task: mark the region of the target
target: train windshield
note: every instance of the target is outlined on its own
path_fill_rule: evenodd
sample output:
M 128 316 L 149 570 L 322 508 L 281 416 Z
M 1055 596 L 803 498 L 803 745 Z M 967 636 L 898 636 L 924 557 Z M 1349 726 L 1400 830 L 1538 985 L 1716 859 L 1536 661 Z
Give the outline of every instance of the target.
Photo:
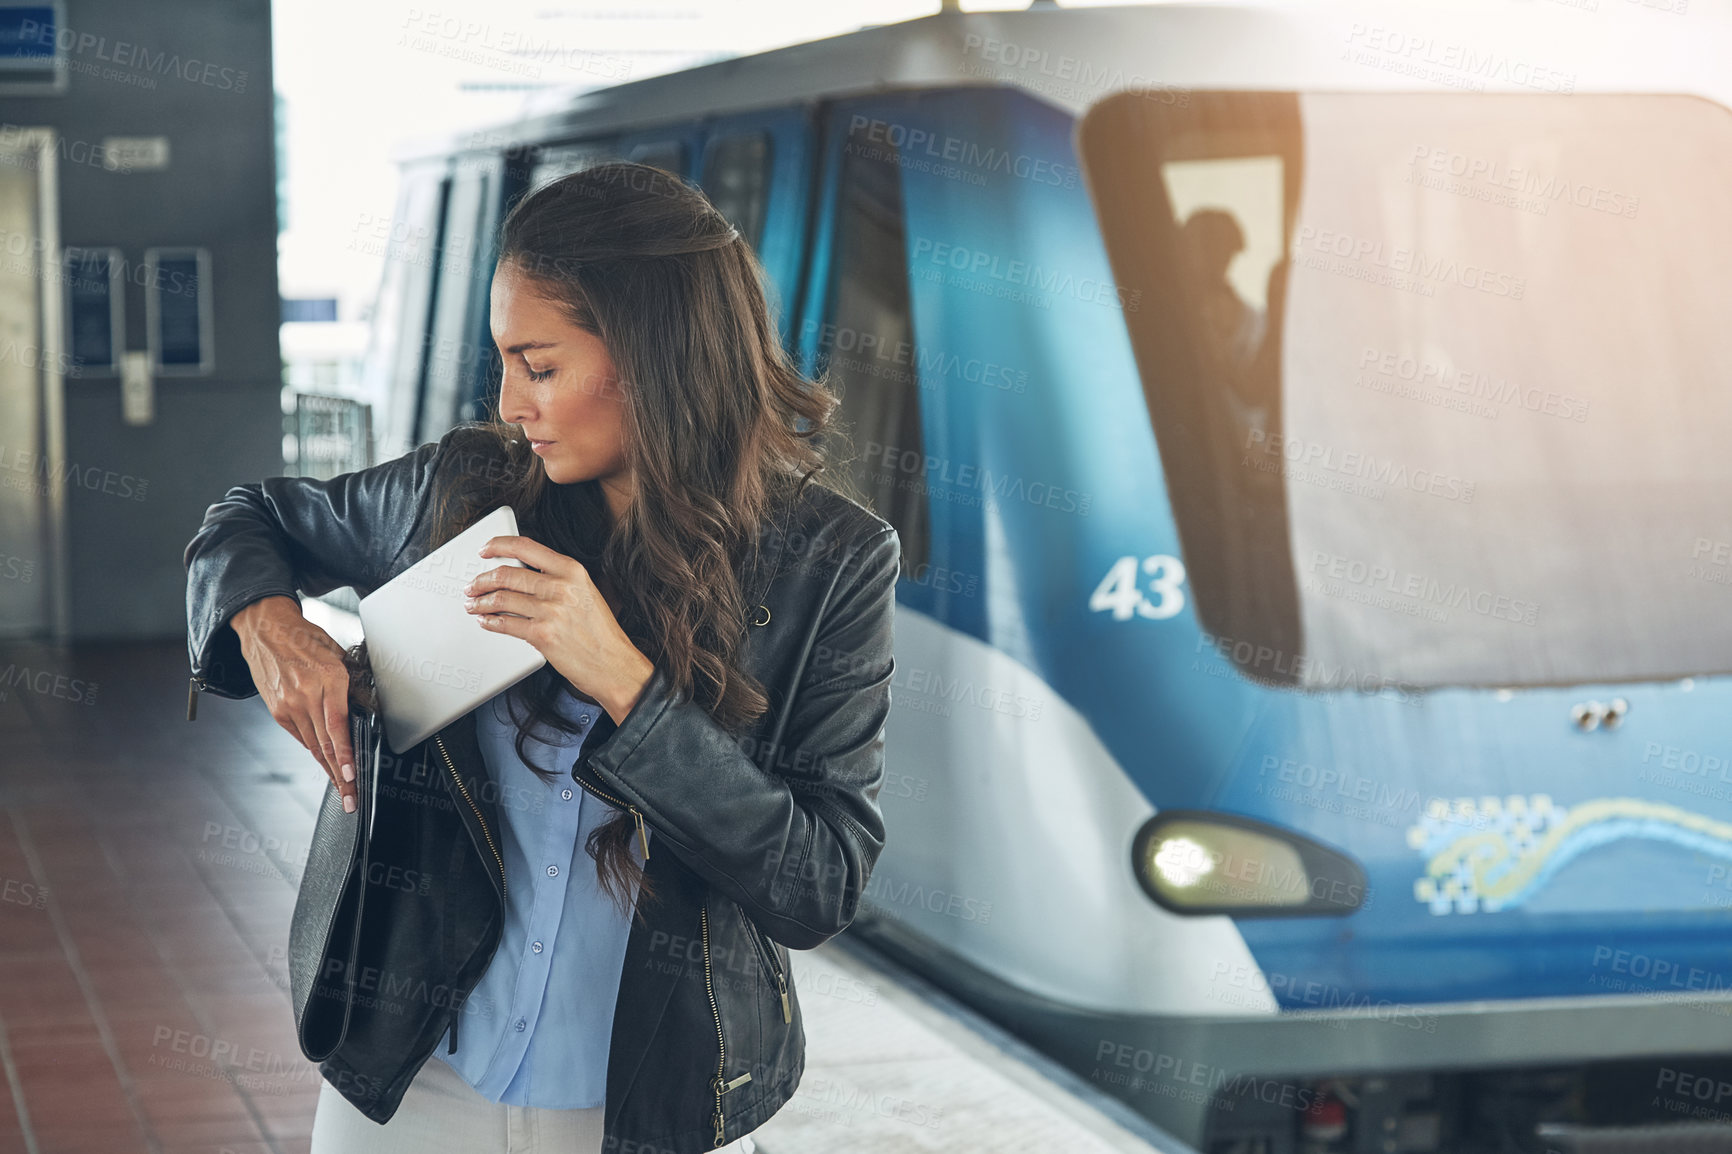
M 1181 103 L 1122 92 L 1091 109 L 1080 129 L 1080 149 L 1117 280 L 1142 291 L 1141 308 L 1126 315 L 1201 623 L 1249 678 L 1301 688 L 1553 684 L 1664 679 L 1732 671 L 1732 269 L 1732 221 L 1720 192 L 1732 181 L 1732 114 L 1690 96 L 1196 93 Z

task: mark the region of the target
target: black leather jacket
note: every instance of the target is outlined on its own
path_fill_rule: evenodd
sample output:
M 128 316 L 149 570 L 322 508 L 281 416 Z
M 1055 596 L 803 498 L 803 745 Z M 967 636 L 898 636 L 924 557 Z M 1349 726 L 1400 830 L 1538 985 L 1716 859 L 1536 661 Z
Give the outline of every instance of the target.
M 764 1124 L 796 1090 L 804 1066 L 804 1037 L 786 950 L 813 948 L 849 926 L 885 836 L 877 795 L 883 780 L 883 728 L 889 713 L 894 599 L 901 545 L 892 526 L 854 502 L 812 483 L 763 549 L 757 626 L 749 627 L 743 662 L 771 696 L 771 708 L 747 734 L 733 737 L 688 698 L 675 698 L 659 667 L 624 722 L 598 743 L 592 734 L 573 773 L 579 784 L 639 816 L 656 834 L 646 873 L 658 897 L 637 901 L 615 1009 L 606 1080 L 604 1151 L 683 1154 L 717 1148 Z M 398 758 L 383 750 L 353 1016 L 343 1045 L 320 1065 L 323 1076 L 369 1117 L 383 1124 L 450 1027 L 479 1008 L 467 1000 L 501 939 L 505 877 L 493 840 L 501 799 L 484 766 L 471 713 Z M 319 594 L 348 585 L 364 595 L 427 554 L 434 492 L 457 471 L 495 466 L 462 427 L 396 460 L 327 481 L 280 477 L 233 488 L 210 510 L 185 552 L 193 689 L 238 699 L 257 693 L 229 620 L 243 606 L 271 594 Z

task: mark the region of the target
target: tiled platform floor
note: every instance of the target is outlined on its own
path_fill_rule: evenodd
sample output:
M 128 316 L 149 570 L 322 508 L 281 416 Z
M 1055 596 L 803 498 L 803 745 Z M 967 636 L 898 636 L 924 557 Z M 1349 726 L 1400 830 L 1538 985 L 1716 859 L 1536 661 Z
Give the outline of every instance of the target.
M 0 643 L 0 1065 L 0 1154 L 146 1151 L 249 1154 L 305 1152 L 318 1090 L 318 1071 L 298 1053 L 288 1006 L 285 949 L 290 915 L 323 776 L 311 758 L 253 702 L 228 702 L 204 694 L 197 723 L 185 722 L 186 655 L 179 644 L 60 649 Z
M 270 720 L 261 703 L 202 696 L 197 722 L 185 722 L 186 656 L 179 644 L 53 649 L 0 642 L 0 1073 L 0 1154 L 265 1154 L 306 1153 L 320 1078 L 295 1045 L 284 952 L 294 900 L 324 776 L 310 755 Z M 1010 1062 L 961 1024 L 902 990 L 860 957 L 833 944 L 795 959 L 808 1035 L 808 1076 L 793 1101 L 757 1133 L 761 1154 L 914 1154 L 918 1152 L 1122 1154 L 1155 1149 L 1029 1067 Z M 872 1107 L 884 1100 L 919 1105 L 916 1125 Z

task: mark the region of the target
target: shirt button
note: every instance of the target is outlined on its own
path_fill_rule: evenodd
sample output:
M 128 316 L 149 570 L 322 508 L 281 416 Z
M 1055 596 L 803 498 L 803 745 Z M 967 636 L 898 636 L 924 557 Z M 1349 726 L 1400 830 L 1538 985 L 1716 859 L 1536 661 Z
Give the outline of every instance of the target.
M 514 1029 L 518 1032 L 523 1032 L 526 1028 L 526 1020 L 521 1018 L 514 1023 Z
M 532 952 L 536 954 L 542 953 L 545 945 L 540 941 L 532 942 Z
M 557 865 L 549 865 L 547 868 L 547 874 L 551 877 L 556 877 L 559 871 Z
M 580 718 L 579 723 L 586 725 L 590 723 L 592 719 L 591 715 L 587 714 L 583 714 Z
M 561 797 L 565 800 L 571 800 L 573 796 L 573 791 L 569 788 L 562 789 Z

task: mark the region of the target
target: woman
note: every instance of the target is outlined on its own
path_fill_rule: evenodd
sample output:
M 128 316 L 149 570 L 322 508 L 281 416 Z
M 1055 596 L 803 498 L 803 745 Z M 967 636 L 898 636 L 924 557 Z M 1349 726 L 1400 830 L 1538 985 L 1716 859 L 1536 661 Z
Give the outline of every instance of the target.
M 850 923 L 885 834 L 878 805 L 900 545 L 894 528 L 817 479 L 835 398 L 794 371 L 776 337 L 751 249 L 699 192 L 655 168 L 613 163 L 568 176 L 524 197 L 506 217 L 491 292 L 491 328 L 504 365 L 497 413 L 394 461 L 329 481 L 277 478 L 229 490 L 187 549 L 194 687 L 237 698 L 259 692 L 277 720 L 321 761 L 347 813 L 356 806 L 344 652 L 301 618 L 294 592 L 376 588 L 495 506 L 513 505 L 522 535 L 491 539 L 483 557 L 524 563 L 483 568 L 467 592 L 478 627 L 523 638 L 548 658 L 543 670 L 381 769 L 353 1009 L 342 1044 L 324 1062 L 313 1154 L 359 1151 L 751 1151 L 746 1137 L 792 1096 L 803 1067 L 803 1035 L 786 950 L 815 947 Z

